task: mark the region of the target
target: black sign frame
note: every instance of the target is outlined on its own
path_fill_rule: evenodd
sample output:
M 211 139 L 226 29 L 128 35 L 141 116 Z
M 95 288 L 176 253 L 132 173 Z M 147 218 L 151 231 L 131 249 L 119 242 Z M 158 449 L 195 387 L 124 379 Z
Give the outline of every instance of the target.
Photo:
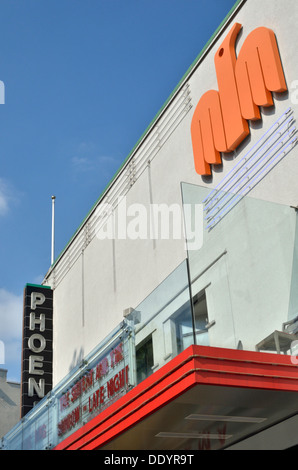
M 32 284 L 26 284 L 24 291 L 23 332 L 22 359 L 21 401 L 21 418 L 25 416 L 33 407 L 51 391 L 53 386 L 52 379 L 53 353 L 53 291 L 50 287 Z

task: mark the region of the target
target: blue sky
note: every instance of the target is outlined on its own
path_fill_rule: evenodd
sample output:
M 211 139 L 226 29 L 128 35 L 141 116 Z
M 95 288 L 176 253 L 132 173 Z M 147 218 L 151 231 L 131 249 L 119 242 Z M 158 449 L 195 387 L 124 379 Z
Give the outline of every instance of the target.
M 20 381 L 21 361 L 22 307 L 23 290 L 26 283 L 40 283 L 50 266 L 51 246 L 51 195 L 56 195 L 56 256 L 60 253 L 85 217 L 105 187 L 211 36 L 234 4 L 236 0 L 0 0 L 0 80 L 5 84 L 5 104 L 0 105 L 0 338 L 5 347 L 4 361 L 0 365 L 8 370 L 8 380 Z

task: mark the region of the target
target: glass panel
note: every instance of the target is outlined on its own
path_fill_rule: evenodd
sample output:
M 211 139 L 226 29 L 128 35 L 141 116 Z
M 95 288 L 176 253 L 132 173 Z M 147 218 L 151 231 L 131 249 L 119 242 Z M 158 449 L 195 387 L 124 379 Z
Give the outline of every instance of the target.
M 298 291 L 297 287 L 298 265 L 298 255 L 297 210 L 292 207 L 254 198 L 237 191 L 210 190 L 209 188 L 183 183 L 182 188 L 183 201 L 185 209 L 185 221 L 192 294 L 195 298 L 198 293 L 205 292 L 207 310 L 205 310 L 207 320 L 195 311 L 197 331 L 199 323 L 207 328 L 209 338 L 206 345 L 229 348 L 242 348 L 248 350 L 264 350 L 276 353 L 291 353 L 291 345 L 296 338 L 292 335 L 295 328 L 295 319 L 298 314 Z M 200 335 L 196 334 L 198 344 L 200 344 Z M 290 321 L 292 326 L 284 324 Z
M 137 351 L 138 367 L 142 370 L 143 378 L 159 368 L 194 342 L 192 311 L 188 278 L 187 262 L 185 260 L 134 310 L 126 317 L 133 321 L 135 326 L 135 338 Z M 150 359 L 152 367 L 146 369 L 145 362 L 145 356 L 143 359 L 144 363 L 141 367 L 141 357 L 138 351 L 142 351 L 142 348 L 148 338 L 151 338 L 152 346 L 152 355 Z M 147 370 L 146 374 L 143 373 Z

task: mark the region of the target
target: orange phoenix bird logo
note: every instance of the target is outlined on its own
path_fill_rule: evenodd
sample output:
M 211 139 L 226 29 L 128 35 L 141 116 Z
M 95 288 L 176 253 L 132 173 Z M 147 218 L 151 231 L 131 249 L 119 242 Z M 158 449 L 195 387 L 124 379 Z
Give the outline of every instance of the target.
M 273 105 L 272 92 L 285 92 L 287 88 L 274 31 L 265 27 L 260 27 L 249 33 L 236 59 L 235 42 L 242 25 L 236 22 L 216 53 L 214 59 L 218 86 L 218 90 L 209 90 L 202 96 L 194 112 L 191 125 L 191 134 L 196 172 L 201 175 L 211 175 L 211 164 L 221 164 L 221 152 L 232 152 L 241 143 L 250 132 L 247 120 L 257 120 L 261 118 L 259 106 L 267 107 Z

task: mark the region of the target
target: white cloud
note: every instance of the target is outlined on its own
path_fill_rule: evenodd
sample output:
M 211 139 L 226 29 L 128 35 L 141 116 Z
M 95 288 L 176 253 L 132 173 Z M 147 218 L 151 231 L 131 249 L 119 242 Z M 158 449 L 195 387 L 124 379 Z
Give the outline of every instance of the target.
M 8 212 L 12 203 L 16 203 L 19 200 L 20 196 L 19 192 L 14 189 L 10 182 L 3 178 L 0 178 L 0 216 L 5 216 Z
M 0 339 L 5 341 L 9 340 L 14 340 L 21 337 L 22 326 L 23 306 L 23 295 L 16 295 L 6 290 L 7 289 L 0 288 Z
M 0 288 L 0 340 L 2 347 L 2 357 L 0 357 L 0 367 L 7 366 L 14 371 L 16 378 L 19 374 L 19 371 L 21 360 L 22 326 L 23 318 L 23 296 L 14 294 L 5 289 Z
M 78 157 L 76 156 L 72 158 L 72 162 L 73 168 L 75 171 L 82 172 L 92 171 L 94 168 L 94 163 L 92 160 L 85 157 Z
M 102 155 L 98 147 L 92 142 L 81 142 L 73 151 L 74 155 L 71 159 L 72 168 L 76 174 L 82 173 L 93 172 L 99 172 L 103 173 L 111 168 L 117 168 L 119 164 L 118 160 L 112 156 Z
M 9 205 L 8 206 L 9 196 L 7 190 L 7 186 L 3 179 L 0 179 L 0 216 L 6 215 L 7 214 Z

